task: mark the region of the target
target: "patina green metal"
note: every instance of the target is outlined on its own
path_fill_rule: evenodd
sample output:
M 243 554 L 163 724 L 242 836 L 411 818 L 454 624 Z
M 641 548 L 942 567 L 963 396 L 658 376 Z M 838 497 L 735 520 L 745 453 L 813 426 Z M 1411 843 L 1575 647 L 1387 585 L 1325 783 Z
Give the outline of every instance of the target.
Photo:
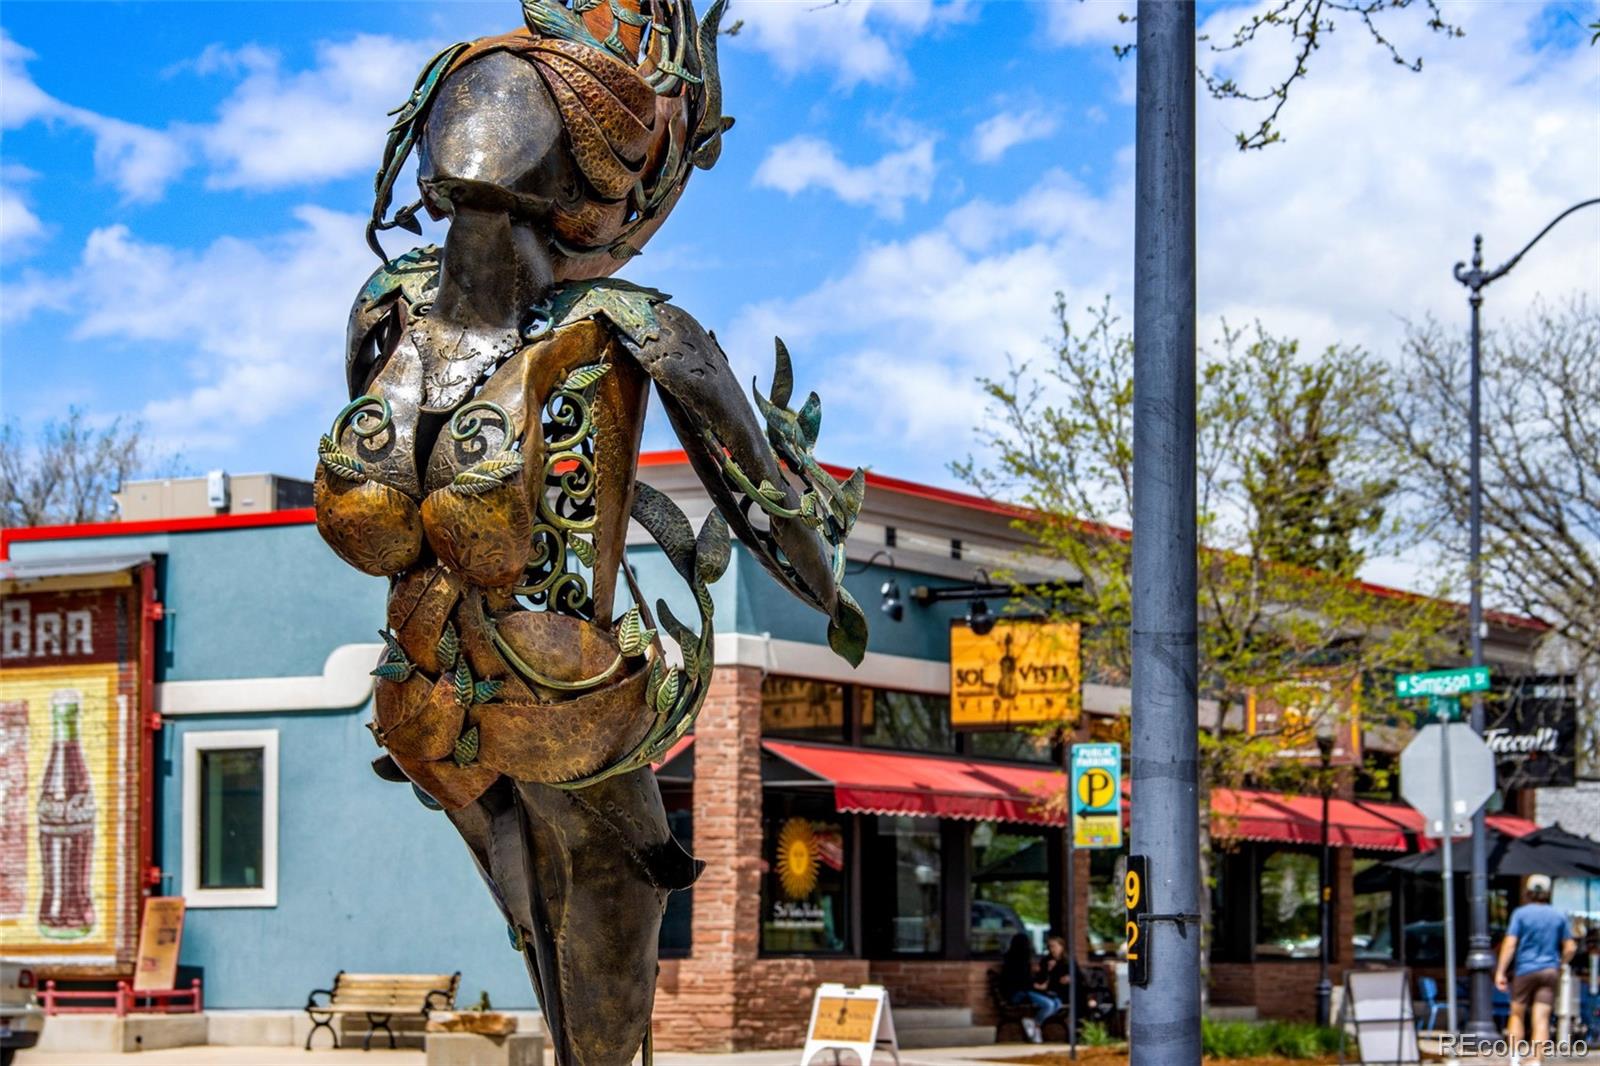
M 348 481 L 361 481 L 366 479 L 366 463 L 346 451 L 337 443 L 346 430 L 361 441 L 371 439 L 388 428 L 392 420 L 392 411 L 387 401 L 380 397 L 365 395 L 352 400 L 336 415 L 329 433 L 320 437 L 318 451 L 319 461 L 332 473 Z

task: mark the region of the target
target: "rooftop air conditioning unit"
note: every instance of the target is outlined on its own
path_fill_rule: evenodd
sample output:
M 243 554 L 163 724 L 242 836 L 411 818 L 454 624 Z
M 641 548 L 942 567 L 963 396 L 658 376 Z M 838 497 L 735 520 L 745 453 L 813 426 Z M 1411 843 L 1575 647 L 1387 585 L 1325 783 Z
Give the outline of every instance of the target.
M 229 476 L 225 470 L 215 470 L 208 472 L 206 478 L 208 506 L 214 510 L 226 512 L 230 505 L 230 481 Z

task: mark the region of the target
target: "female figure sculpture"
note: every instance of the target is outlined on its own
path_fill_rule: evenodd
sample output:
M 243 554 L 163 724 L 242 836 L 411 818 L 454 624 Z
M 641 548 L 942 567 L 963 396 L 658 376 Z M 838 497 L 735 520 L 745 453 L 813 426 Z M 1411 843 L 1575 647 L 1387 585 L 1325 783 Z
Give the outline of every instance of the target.
M 826 615 L 831 647 L 854 664 L 865 651 L 866 620 L 841 584 L 845 540 L 862 503 L 863 475 L 836 482 L 811 457 L 821 415 L 816 395 L 791 410 L 792 371 L 780 341 L 770 399 L 755 393 L 764 426 L 747 405 L 715 340 L 662 293 L 608 278 L 666 219 L 693 167 L 711 167 L 730 121 L 722 116 L 715 47 L 722 0 L 699 23 L 686 0 L 524 0 L 525 29 L 448 48 L 429 63 L 390 131 L 368 241 L 396 226 L 418 232 L 417 211 L 450 220 L 444 248 L 422 247 L 385 261 L 360 292 L 350 316 L 347 361 L 350 399 L 320 443 L 315 497 L 320 532 L 342 559 L 391 583 L 371 731 L 386 751 L 374 768 L 445 811 L 468 845 L 526 961 L 562 1066 L 614 1066 L 648 1051 L 659 922 L 668 892 L 689 886 L 702 868 L 670 837 L 650 764 L 691 727 L 712 676 L 712 583 L 730 561 L 730 529 L 785 588 Z M 634 478 L 650 383 L 715 505 L 698 534 L 670 501 Z M 648 531 L 695 597 L 698 625 L 646 605 L 623 558 L 630 516 Z M 415 149 L 421 199 L 387 218 L 393 186 Z M 657 626 L 677 645 L 670 662 Z M 619 578 L 631 602 L 619 614 Z

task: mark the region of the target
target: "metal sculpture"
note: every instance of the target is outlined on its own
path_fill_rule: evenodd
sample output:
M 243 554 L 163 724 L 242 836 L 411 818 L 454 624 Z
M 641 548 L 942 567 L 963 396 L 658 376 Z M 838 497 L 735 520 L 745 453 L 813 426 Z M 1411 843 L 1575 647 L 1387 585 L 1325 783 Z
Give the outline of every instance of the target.
M 429 62 L 394 120 L 378 175 L 369 242 L 384 261 L 359 294 L 349 319 L 347 369 L 350 398 L 320 442 L 315 490 L 319 531 L 351 566 L 391 580 L 371 731 L 386 751 L 374 768 L 445 811 L 468 844 L 526 962 L 562 1066 L 606 1066 L 649 1056 L 658 928 L 668 892 L 688 887 L 703 868 L 670 836 L 650 764 L 690 729 L 713 676 L 712 584 L 730 562 L 730 529 L 782 586 L 826 615 L 832 649 L 858 664 L 867 638 L 865 616 L 842 586 L 845 541 L 863 501 L 862 472 L 838 482 L 813 460 L 821 409 L 815 394 L 791 410 L 792 368 L 780 340 L 769 399 L 755 391 L 758 424 L 714 338 L 660 292 L 609 278 L 665 221 L 693 168 L 710 168 L 733 121 L 722 115 L 715 45 L 723 0 L 700 21 L 685 0 L 523 0 L 524 29 L 447 48 Z M 672 501 L 634 478 L 650 383 L 715 506 L 697 534 Z M 624 558 L 629 516 L 650 533 L 693 595 L 699 624 L 683 623 L 662 601 L 652 614 Z M 419 234 L 418 212 L 450 221 L 445 243 L 385 258 L 377 235 L 396 226 Z M 414 153 L 421 199 L 388 217 L 396 179 Z M 669 662 L 657 625 L 676 643 L 677 663 Z M 619 614 L 619 578 L 631 602 Z

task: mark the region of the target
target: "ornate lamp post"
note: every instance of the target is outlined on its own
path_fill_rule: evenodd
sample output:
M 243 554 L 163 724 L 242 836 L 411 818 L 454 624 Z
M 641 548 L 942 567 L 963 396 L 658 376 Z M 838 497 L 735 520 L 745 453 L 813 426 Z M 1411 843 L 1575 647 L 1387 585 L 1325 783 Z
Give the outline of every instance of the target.
M 1316 989 L 1316 1019 L 1319 1026 L 1328 1026 L 1331 1021 L 1330 947 L 1331 941 L 1331 886 L 1329 832 L 1329 812 L 1332 783 L 1330 773 L 1334 737 L 1318 735 L 1317 745 L 1320 756 L 1320 771 L 1319 780 L 1321 799 L 1319 882 L 1319 979 Z
M 1471 266 L 1457 261 L 1453 276 L 1469 290 L 1470 321 L 1469 480 L 1469 622 L 1472 665 L 1483 665 L 1482 577 L 1481 572 L 1481 332 L 1480 315 L 1483 289 L 1513 269 L 1528 251 L 1565 218 L 1583 208 L 1600 203 L 1600 196 L 1577 203 L 1557 216 L 1508 261 L 1491 271 L 1483 270 L 1482 235 L 1475 235 Z M 1469 948 L 1466 962 L 1470 983 L 1470 1011 L 1466 1032 L 1492 1038 L 1497 1033 L 1492 1014 L 1492 948 L 1488 925 L 1486 844 L 1484 812 L 1481 808 L 1472 819 L 1472 845 L 1469 878 Z M 1481 735 L 1485 724 L 1481 693 L 1471 695 L 1471 727 Z

